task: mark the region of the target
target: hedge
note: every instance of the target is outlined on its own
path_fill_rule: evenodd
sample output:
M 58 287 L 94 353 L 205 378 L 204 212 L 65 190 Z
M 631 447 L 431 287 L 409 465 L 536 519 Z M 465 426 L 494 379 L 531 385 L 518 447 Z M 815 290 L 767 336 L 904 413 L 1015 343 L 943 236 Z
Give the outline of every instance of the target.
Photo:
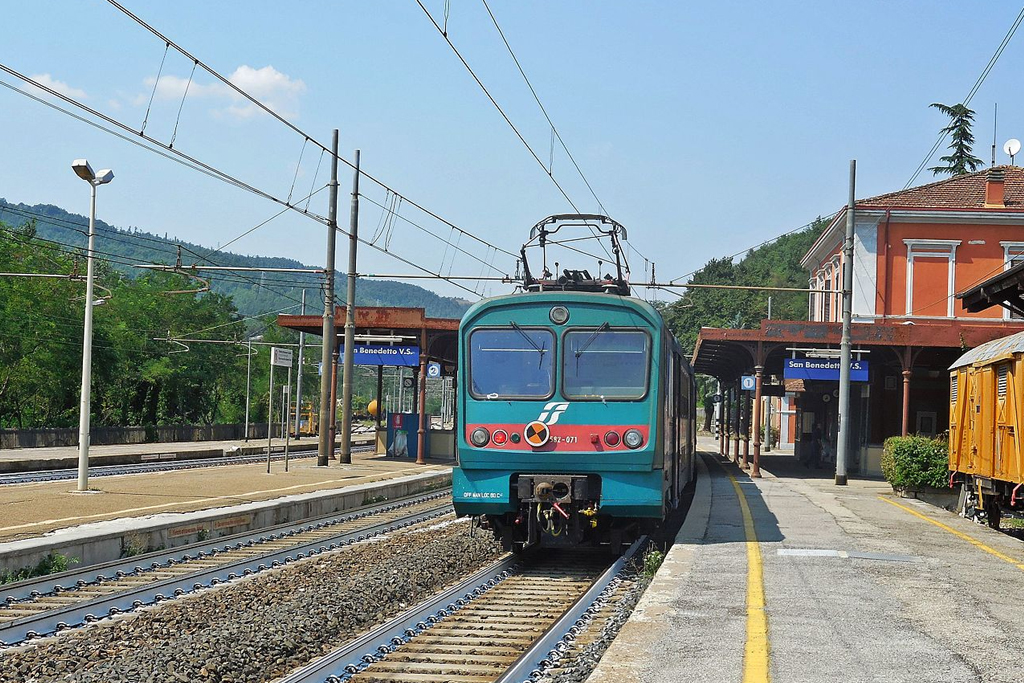
M 931 438 L 919 436 L 894 436 L 885 440 L 881 462 L 882 472 L 889 483 L 896 489 L 923 487 L 944 488 L 948 487 L 948 444 L 944 438 Z

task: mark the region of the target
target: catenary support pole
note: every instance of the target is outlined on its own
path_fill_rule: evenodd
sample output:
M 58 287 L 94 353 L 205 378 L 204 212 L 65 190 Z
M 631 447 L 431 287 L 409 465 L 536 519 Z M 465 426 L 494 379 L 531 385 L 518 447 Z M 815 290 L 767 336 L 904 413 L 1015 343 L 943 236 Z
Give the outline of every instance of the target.
M 853 268 L 853 250 L 855 218 L 855 201 L 856 160 L 850 161 L 849 198 L 847 208 L 846 232 L 843 249 L 842 272 L 843 281 L 842 290 L 842 325 L 839 394 L 839 429 L 837 438 L 835 485 L 847 485 L 847 469 L 849 445 L 851 441 L 850 399 L 851 381 L 850 377 Z
M 295 398 L 295 407 L 294 432 L 297 440 L 301 438 L 300 431 L 302 385 L 304 361 L 305 332 L 300 331 L 299 336 L 298 365 Z M 306 309 L 306 290 L 303 288 L 301 296 L 301 315 L 305 315 Z
M 343 384 L 342 391 L 342 429 L 339 456 L 339 464 L 351 464 L 352 396 L 354 365 L 355 302 L 357 263 L 360 150 L 355 150 L 355 158 L 350 220 L 346 307 L 346 318 L 344 330 Z
M 334 297 L 335 251 L 337 229 L 338 159 L 338 130 L 334 129 L 332 139 L 331 176 L 329 187 L 329 203 L 327 233 L 327 250 L 325 263 L 324 308 L 322 327 L 323 343 L 322 347 L 319 434 L 317 466 L 327 466 L 329 458 L 333 455 L 334 444 L 328 428 L 332 425 L 333 401 L 331 370 L 336 340 L 334 316 Z

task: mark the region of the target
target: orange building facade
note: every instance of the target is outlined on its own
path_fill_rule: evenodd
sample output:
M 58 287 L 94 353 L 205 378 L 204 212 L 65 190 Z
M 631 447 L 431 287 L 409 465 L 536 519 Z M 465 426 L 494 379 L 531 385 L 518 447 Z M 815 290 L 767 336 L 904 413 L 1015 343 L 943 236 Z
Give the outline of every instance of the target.
M 920 323 L 941 322 L 952 318 L 1003 321 L 1011 315 L 1000 307 L 974 313 L 966 311 L 955 295 L 1024 260 L 1024 170 L 1010 165 L 857 202 L 854 244 L 854 281 L 852 311 L 855 322 L 890 320 Z M 841 251 L 846 219 L 844 211 L 832 223 L 801 261 L 810 273 L 809 285 L 814 289 L 841 289 L 843 260 Z M 808 320 L 834 322 L 841 321 L 841 300 L 838 294 L 817 293 L 810 296 Z
M 855 208 L 852 307 L 854 358 L 869 370 L 851 388 L 850 472 L 879 477 L 882 445 L 886 437 L 903 434 L 938 435 L 949 428 L 949 366 L 968 348 L 1024 330 L 1024 320 L 999 306 L 968 312 L 957 295 L 1024 261 L 1024 169 L 1005 166 L 858 201 Z M 719 378 L 728 404 L 725 409 L 731 434 L 745 433 L 744 420 L 762 423 L 761 409 L 742 419 L 736 406 L 747 406 L 751 398 L 741 388 L 740 375 L 755 375 L 758 397 L 765 388 L 776 390 L 777 432 L 784 447 L 791 440 L 797 456 L 804 457 L 809 447 L 824 464 L 834 461 L 838 438 L 838 377 L 790 381 L 789 366 L 800 359 L 838 358 L 842 309 L 843 255 L 847 210 L 840 211 L 801 261 L 812 289 L 828 291 L 809 294 L 807 321 L 762 321 L 760 330 L 701 329 L 694 355 L 695 370 Z M 755 460 L 761 439 L 754 438 Z

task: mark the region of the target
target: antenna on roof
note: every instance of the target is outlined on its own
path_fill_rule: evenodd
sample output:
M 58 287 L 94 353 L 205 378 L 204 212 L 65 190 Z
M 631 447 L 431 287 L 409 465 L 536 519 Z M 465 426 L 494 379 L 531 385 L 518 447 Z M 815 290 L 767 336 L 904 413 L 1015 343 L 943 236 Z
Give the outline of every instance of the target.
M 1014 165 L 1014 156 L 1021 150 L 1021 143 L 1018 139 L 1012 138 L 1005 143 L 1004 142 L 1003 150 L 1010 158 L 1010 166 Z
M 993 141 L 991 151 L 991 166 L 995 166 L 996 160 L 996 150 L 997 128 L 997 118 L 998 104 L 994 102 L 994 113 L 993 136 Z

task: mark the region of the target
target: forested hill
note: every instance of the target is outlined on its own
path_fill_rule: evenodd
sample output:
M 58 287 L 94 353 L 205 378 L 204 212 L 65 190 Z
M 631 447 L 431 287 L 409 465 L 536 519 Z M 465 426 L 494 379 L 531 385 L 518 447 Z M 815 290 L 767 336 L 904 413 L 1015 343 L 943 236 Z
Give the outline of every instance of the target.
M 135 226 L 119 229 L 97 220 L 96 252 L 99 258 L 105 259 L 117 270 L 136 276 L 142 271 L 131 266 L 137 263 L 174 263 L 180 244 L 183 264 L 201 263 L 228 266 L 314 269 L 293 259 L 262 256 L 250 256 L 218 251 L 207 259 L 213 248 L 179 240 L 174 236 L 148 233 Z M 307 312 L 322 310 L 319 279 L 315 274 L 280 274 L 237 273 L 229 275 L 213 275 L 211 283 L 211 291 L 231 297 L 238 311 L 245 316 L 287 308 L 301 298 L 301 289 L 307 289 Z M 37 238 L 58 243 L 70 249 L 86 249 L 89 218 L 46 204 L 34 205 L 12 204 L 0 197 L 0 223 L 16 228 L 34 220 Z M 417 286 L 393 281 L 358 280 L 356 294 L 357 305 L 423 307 L 430 317 L 460 318 L 469 305 L 467 301 L 441 296 Z M 344 298 L 344 279 L 338 279 L 340 300 Z
M 663 315 L 685 350 L 692 353 L 701 327 L 737 328 L 757 328 L 762 320 L 768 316 L 768 297 L 772 297 L 772 318 L 784 320 L 807 320 L 808 298 L 807 293 L 712 289 L 687 289 L 679 300 L 663 308 Z M 805 230 L 785 235 L 767 245 L 748 251 L 744 258 L 735 263 L 731 257 L 712 259 L 688 279 L 689 283 L 704 284 L 807 288 L 809 274 L 799 263 L 829 222 L 819 218 Z

